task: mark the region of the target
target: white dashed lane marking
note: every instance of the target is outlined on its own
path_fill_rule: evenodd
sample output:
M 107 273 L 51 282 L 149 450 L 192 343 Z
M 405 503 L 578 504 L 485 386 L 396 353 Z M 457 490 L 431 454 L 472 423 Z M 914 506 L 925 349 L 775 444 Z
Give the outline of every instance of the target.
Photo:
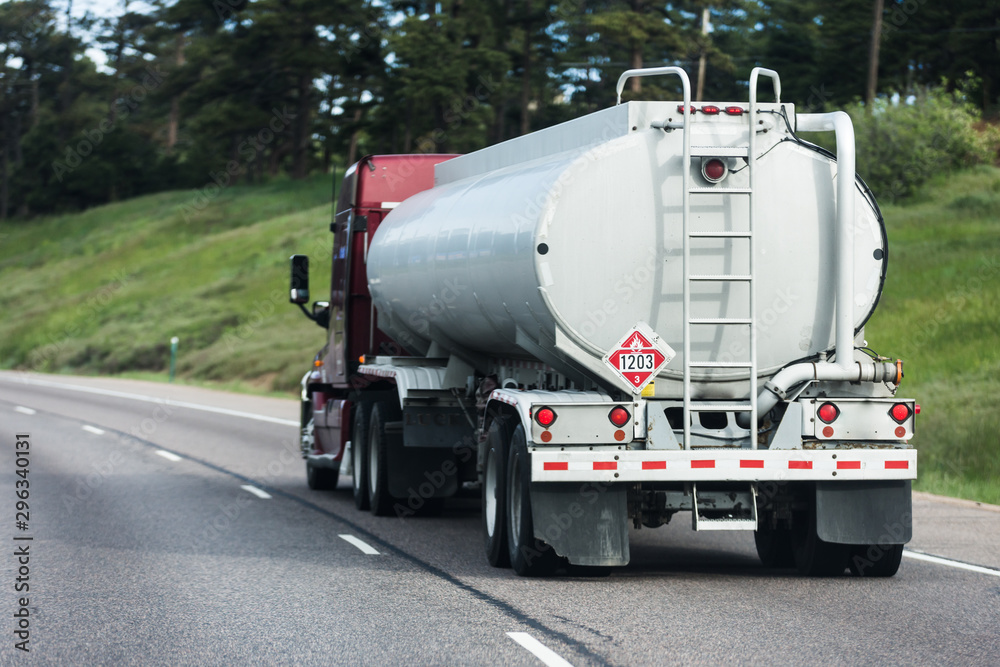
M 273 497 L 264 491 L 254 486 L 250 485 L 241 485 L 242 489 L 262 499 L 269 499 Z
M 363 541 L 353 535 L 345 534 L 340 534 L 339 537 L 356 547 L 364 553 L 370 555 L 379 555 L 378 551 Z

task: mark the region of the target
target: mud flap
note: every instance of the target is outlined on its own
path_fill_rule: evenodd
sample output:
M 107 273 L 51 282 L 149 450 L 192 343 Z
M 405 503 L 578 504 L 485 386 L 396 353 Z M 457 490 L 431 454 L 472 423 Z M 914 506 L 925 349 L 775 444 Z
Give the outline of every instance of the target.
M 875 545 L 905 544 L 912 538 L 912 505 L 910 480 L 891 480 L 885 481 L 829 482 L 816 482 L 816 524 L 818 537 L 826 542 L 846 544 Z
M 624 485 L 536 483 L 531 484 L 531 505 L 534 535 L 552 547 L 558 555 L 567 558 L 571 564 L 585 566 L 624 566 L 630 560 L 628 531 L 627 490 Z

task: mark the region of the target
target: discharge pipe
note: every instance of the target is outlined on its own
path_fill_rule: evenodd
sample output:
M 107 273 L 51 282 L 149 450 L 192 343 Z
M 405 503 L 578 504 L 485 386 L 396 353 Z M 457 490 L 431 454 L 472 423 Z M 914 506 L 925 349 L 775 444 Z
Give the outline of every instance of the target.
M 783 369 L 764 385 L 757 400 L 759 421 L 768 414 L 780 400 L 784 400 L 791 389 L 802 383 L 816 380 L 859 382 L 899 382 L 902 377 L 901 364 L 892 362 L 854 362 L 854 226 L 856 181 L 855 138 L 852 122 L 848 114 L 842 111 L 830 113 L 796 115 L 796 129 L 800 132 L 834 131 L 836 139 L 837 176 L 836 269 L 836 320 L 835 363 L 823 362 L 797 364 Z M 741 428 L 750 428 L 750 413 L 737 413 L 736 422 Z

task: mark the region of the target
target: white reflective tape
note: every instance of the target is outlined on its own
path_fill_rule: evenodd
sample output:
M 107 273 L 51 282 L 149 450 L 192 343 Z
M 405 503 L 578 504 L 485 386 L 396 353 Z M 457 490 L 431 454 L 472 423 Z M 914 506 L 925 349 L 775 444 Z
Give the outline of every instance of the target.
M 82 425 L 82 430 L 86 431 L 95 435 L 102 435 L 106 432 L 99 428 L 89 425 Z
M 33 415 L 37 413 L 34 409 L 22 406 L 16 406 L 14 411 L 27 415 Z
M 158 450 L 154 453 L 170 461 L 174 462 L 178 462 L 182 460 L 182 458 L 171 452 L 163 450 Z

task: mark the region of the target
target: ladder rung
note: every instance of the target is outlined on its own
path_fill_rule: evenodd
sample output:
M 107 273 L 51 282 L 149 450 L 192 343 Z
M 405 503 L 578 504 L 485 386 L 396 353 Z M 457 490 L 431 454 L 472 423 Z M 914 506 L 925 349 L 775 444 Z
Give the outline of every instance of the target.
M 746 369 L 752 368 L 751 362 L 710 362 L 706 361 L 704 362 L 690 362 L 689 366 L 693 368 L 748 368 Z
M 691 275 L 688 279 L 695 281 L 750 281 L 753 277 L 748 274 L 700 274 L 698 275 Z
M 691 146 L 691 157 L 748 157 L 749 153 L 749 146 Z
M 689 191 L 692 194 L 751 194 L 752 192 L 751 188 L 737 188 L 715 187 L 702 187 L 700 188 L 690 188 Z
M 719 325 L 748 325 L 752 324 L 752 319 L 748 318 L 696 318 L 690 320 L 690 324 Z
M 693 403 L 689 410 L 693 412 L 751 412 L 752 409 L 749 403 L 735 403 L 731 404 L 721 403 Z
M 689 233 L 689 237 L 694 238 L 752 238 L 752 233 L 748 231 L 716 231 L 714 232 L 693 232 Z

